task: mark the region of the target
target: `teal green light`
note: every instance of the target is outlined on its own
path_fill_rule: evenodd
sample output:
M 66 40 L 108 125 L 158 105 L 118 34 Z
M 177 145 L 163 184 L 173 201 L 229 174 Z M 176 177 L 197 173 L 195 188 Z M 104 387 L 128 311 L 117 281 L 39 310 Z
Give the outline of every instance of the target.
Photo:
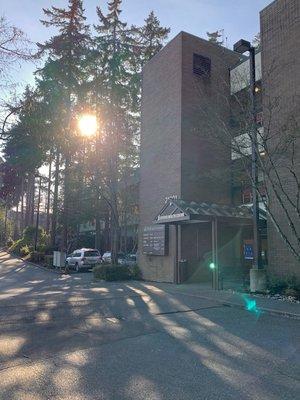
M 214 263 L 213 262 L 209 264 L 209 268 L 213 270 L 214 269 L 216 268 Z
M 255 311 L 257 308 L 256 301 L 254 300 L 248 300 L 246 303 L 246 309 L 249 311 Z
M 261 314 L 261 310 L 258 308 L 256 300 L 248 297 L 247 296 L 243 296 L 243 298 L 245 302 L 245 306 L 246 310 L 259 316 Z

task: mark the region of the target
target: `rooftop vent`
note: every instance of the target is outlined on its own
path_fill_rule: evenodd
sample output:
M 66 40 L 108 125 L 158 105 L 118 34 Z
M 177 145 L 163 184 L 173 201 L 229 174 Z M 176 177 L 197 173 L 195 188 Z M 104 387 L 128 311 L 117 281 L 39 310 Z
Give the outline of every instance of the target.
M 208 58 L 198 54 L 193 53 L 193 71 L 196 75 L 204 77 L 210 77 L 211 69 L 211 60 Z

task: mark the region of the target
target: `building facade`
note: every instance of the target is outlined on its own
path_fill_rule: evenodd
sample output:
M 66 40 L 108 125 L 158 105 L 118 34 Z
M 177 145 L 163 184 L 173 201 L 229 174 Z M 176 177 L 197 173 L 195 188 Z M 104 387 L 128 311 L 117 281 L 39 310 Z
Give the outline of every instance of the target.
M 145 251 L 145 247 L 149 229 L 155 237 L 155 227 L 151 228 L 161 209 L 173 200 L 179 199 L 184 202 L 178 212 L 172 210 L 173 216 L 184 214 L 183 208 L 187 209 L 186 204 L 214 204 L 226 206 L 231 204 L 230 179 L 231 151 L 218 139 L 225 125 L 229 130 L 230 110 L 230 68 L 239 61 L 240 56 L 227 49 L 189 34 L 181 32 L 158 54 L 145 66 L 143 76 L 142 128 L 141 149 L 139 251 L 139 263 L 145 279 L 170 282 L 179 281 L 178 264 L 180 260 L 187 260 L 192 271 L 208 280 L 207 265 L 212 262 L 212 230 L 210 222 L 205 220 L 177 226 L 169 219 L 166 225 L 166 248 L 164 254 L 154 255 Z M 240 245 L 243 232 L 231 224 L 223 225 L 219 238 L 224 258 L 232 257 L 226 262 L 232 265 L 240 262 Z
M 251 255 L 252 235 L 251 216 L 247 215 L 246 209 L 251 212 L 251 182 L 242 171 L 245 166 L 245 160 L 251 153 L 251 143 L 247 143 L 245 132 L 245 115 L 237 107 L 237 103 L 246 109 L 249 101 L 249 60 L 225 48 L 189 34 L 181 32 L 144 67 L 143 78 L 141 157 L 140 188 L 139 263 L 145 279 L 164 282 L 203 281 L 211 279 L 210 267 L 220 266 L 219 276 L 239 276 L 241 280 L 248 277 L 252 262 Z M 270 153 L 278 151 L 278 141 L 289 122 L 294 128 L 298 124 L 300 100 L 299 91 L 300 68 L 299 61 L 300 26 L 299 13 L 300 4 L 298 0 L 276 0 L 261 12 L 261 47 L 256 56 L 256 118 L 259 131 L 269 142 Z M 297 180 L 300 176 L 299 131 L 295 128 L 292 135 L 288 134 L 288 140 L 293 137 L 293 174 L 287 174 L 287 161 L 291 160 L 290 148 L 285 158 L 274 158 L 280 181 L 277 185 L 284 183 L 279 194 L 274 188 L 274 175 L 260 173 L 261 212 L 260 229 L 263 261 L 272 275 L 300 274 L 299 261 L 292 255 L 282 237 L 297 249 L 296 233 L 300 234 L 299 217 L 295 206 L 300 190 Z M 237 137 L 244 147 L 245 157 L 236 154 L 232 149 L 232 136 Z M 269 220 L 267 238 L 266 217 L 263 204 L 267 200 L 273 220 Z M 285 212 L 296 222 L 292 229 Z M 281 236 L 275 228 L 274 220 L 282 229 Z M 282 197 L 289 196 L 282 205 Z
M 300 209 L 299 200 L 300 188 L 299 184 L 300 176 L 300 0 L 276 0 L 261 12 L 262 70 L 263 94 L 263 109 L 265 128 L 269 124 L 270 144 L 270 150 L 278 178 L 272 175 L 270 181 L 266 180 L 269 191 L 270 212 L 282 231 L 281 235 L 272 223 L 268 223 L 269 260 L 268 269 L 276 275 L 296 275 L 300 278 L 300 260 L 295 257 L 285 242 L 289 241 L 292 247 L 300 254 L 300 233 Z M 272 187 L 272 183 L 275 183 L 275 192 Z

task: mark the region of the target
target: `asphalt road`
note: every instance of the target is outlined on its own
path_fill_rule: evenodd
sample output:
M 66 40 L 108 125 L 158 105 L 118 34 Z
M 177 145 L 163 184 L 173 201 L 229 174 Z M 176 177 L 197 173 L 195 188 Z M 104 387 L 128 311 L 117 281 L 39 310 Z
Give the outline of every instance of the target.
M 4 253 L 0 253 L 0 399 L 31 400 L 50 399 L 69 400 L 95 400 L 222 399 L 261 399 L 279 400 L 300 398 L 299 320 L 264 314 L 259 316 L 237 308 L 226 307 L 213 302 L 184 294 L 164 290 L 151 283 L 93 283 L 91 274 L 85 273 L 61 276 L 8 258 Z

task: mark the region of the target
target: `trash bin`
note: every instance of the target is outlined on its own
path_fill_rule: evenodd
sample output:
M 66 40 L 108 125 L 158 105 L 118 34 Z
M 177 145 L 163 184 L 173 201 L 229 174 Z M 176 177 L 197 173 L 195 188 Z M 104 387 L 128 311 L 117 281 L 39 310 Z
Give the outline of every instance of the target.
M 188 278 L 187 261 L 188 260 L 180 260 L 179 263 L 179 282 L 177 283 L 184 283 Z

